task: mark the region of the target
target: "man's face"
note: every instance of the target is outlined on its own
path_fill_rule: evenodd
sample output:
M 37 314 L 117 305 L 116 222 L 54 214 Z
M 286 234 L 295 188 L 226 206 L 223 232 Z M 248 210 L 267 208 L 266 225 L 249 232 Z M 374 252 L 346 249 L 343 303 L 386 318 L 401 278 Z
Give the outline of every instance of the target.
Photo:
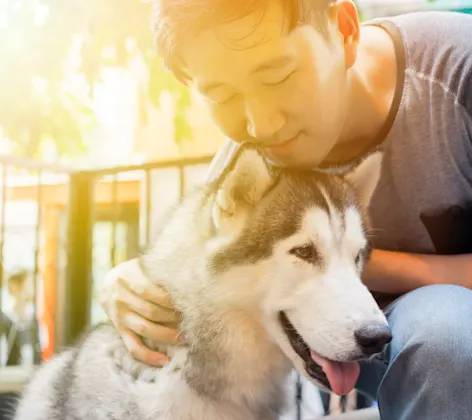
M 324 39 L 314 28 L 307 26 L 297 28 L 289 33 L 287 26 L 288 20 L 280 3 L 271 1 L 263 13 L 258 11 L 239 20 L 207 29 L 186 42 L 182 52 L 183 59 L 196 87 L 206 100 L 215 122 L 226 135 L 237 142 L 250 141 L 257 143 L 274 163 L 289 165 L 308 166 L 320 163 L 340 139 L 346 117 L 348 100 L 348 66 L 342 38 L 338 32 L 336 18 L 329 21 L 329 40 Z

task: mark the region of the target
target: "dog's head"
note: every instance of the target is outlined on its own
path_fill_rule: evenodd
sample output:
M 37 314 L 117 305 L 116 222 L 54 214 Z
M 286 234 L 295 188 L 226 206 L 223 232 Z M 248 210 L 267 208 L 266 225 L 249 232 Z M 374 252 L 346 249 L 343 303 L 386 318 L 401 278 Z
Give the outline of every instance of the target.
M 230 289 L 240 289 L 230 304 L 244 306 L 245 310 L 253 311 L 268 333 L 300 372 L 320 386 L 345 395 L 355 384 L 359 370 L 358 361 L 381 351 L 391 338 L 386 318 L 361 280 L 363 267 L 369 255 L 365 210 L 379 178 L 381 157 L 379 153 L 370 156 L 353 171 L 344 175 L 329 175 L 308 171 L 285 169 L 274 169 L 268 166 L 255 150 L 244 152 L 219 188 L 213 210 L 213 216 L 218 233 L 217 244 L 210 263 L 211 269 L 220 283 L 231 282 Z

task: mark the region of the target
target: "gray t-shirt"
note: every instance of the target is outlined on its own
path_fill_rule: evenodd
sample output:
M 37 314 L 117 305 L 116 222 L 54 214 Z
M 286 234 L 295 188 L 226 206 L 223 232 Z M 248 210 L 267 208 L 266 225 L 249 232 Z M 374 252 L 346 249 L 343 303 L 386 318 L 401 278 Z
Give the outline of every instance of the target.
M 397 90 L 389 117 L 374 144 L 384 149 L 384 161 L 380 181 L 372 199 L 370 213 L 373 229 L 370 236 L 376 248 L 409 252 L 456 254 L 472 252 L 472 16 L 458 13 L 446 12 L 419 12 L 388 18 L 377 19 L 367 23 L 382 26 L 394 39 L 398 65 Z M 228 163 L 238 147 L 234 142 L 228 141 L 217 154 L 210 169 L 209 176 L 213 180 Z

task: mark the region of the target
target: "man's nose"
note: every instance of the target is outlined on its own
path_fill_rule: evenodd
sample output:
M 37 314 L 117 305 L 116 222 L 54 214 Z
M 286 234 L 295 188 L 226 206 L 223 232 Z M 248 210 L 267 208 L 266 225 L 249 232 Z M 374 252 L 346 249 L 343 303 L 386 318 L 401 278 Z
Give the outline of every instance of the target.
M 246 106 L 247 131 L 250 136 L 255 139 L 262 142 L 266 140 L 269 141 L 274 138 L 277 132 L 280 131 L 285 124 L 285 118 L 283 113 L 271 104 L 261 104 L 263 103 L 253 101 Z

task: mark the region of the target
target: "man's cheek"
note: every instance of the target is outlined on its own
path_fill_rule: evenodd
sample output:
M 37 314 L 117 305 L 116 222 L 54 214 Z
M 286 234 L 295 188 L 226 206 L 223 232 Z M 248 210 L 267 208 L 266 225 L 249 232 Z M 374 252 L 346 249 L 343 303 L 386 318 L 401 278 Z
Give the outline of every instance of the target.
M 237 142 L 247 141 L 249 137 L 247 130 L 247 125 L 244 117 L 244 113 L 239 112 L 235 109 L 223 109 L 214 105 L 211 110 L 210 114 L 214 122 L 225 135 Z

